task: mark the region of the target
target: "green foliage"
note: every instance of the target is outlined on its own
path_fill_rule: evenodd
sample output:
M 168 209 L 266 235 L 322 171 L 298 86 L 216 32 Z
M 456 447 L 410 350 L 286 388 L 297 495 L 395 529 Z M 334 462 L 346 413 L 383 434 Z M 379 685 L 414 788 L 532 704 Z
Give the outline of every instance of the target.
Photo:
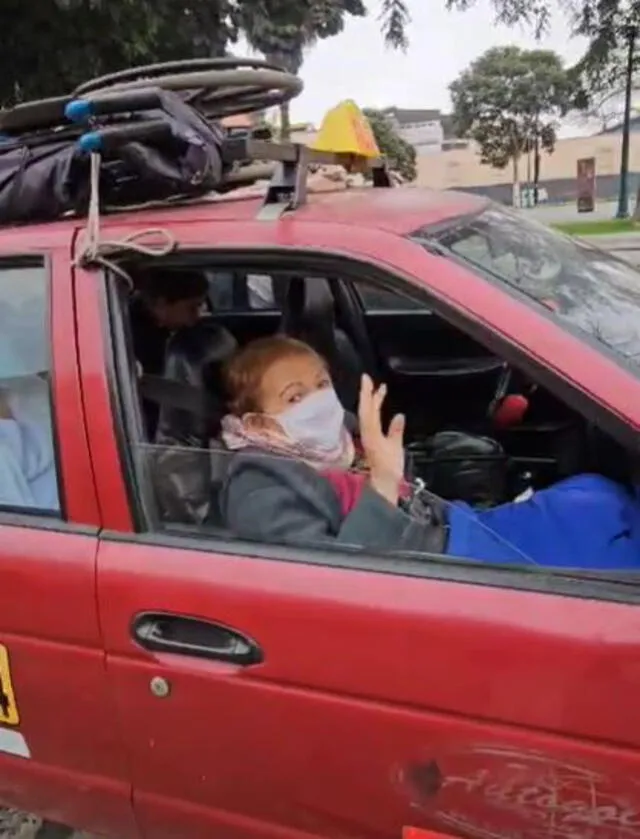
M 364 17 L 366 10 L 361 0 L 298 0 L 264 0 L 251 6 L 247 3 L 239 15 L 239 24 L 252 48 L 260 53 L 268 60 L 294 74 L 299 73 L 304 59 L 304 52 L 318 40 L 334 36 L 343 31 L 345 14 Z M 280 133 L 282 138 L 288 138 L 290 130 L 289 102 L 280 106 Z
M 640 0 L 491 0 L 497 21 L 510 26 L 522 24 L 532 27 L 538 36 L 548 28 L 552 13 L 560 11 L 565 13 L 573 26 L 575 33 L 598 39 L 595 51 L 608 52 L 619 43 L 619 37 L 625 26 L 632 25 L 637 27 L 640 23 Z M 465 10 L 477 4 L 478 0 L 446 0 L 446 4 L 449 9 Z
M 390 170 L 398 172 L 405 181 L 414 181 L 417 175 L 416 160 L 416 152 L 413 146 L 398 135 L 393 125 L 385 114 L 378 110 L 370 109 L 365 109 L 364 113 L 370 124 L 378 146 L 381 152 L 387 159 Z
M 288 69 L 298 70 L 302 61 L 303 49 L 317 40 L 340 33 L 347 15 L 363 16 L 367 10 L 363 0 L 30 0 L 0 0 L 0 25 L 4 34 L 0 59 L 0 106 L 22 99 L 62 94 L 88 78 L 139 64 L 176 59 L 222 55 L 243 30 L 258 50 L 266 55 L 277 57 Z M 385 39 L 393 46 L 405 46 L 408 16 L 403 0 L 384 0 L 382 27 Z
M 314 45 L 317 40 L 335 36 L 343 30 L 346 15 L 361 17 L 367 14 L 367 10 L 362 0 L 264 0 L 258 3 L 250 3 L 245 0 L 245 4 L 239 16 L 240 26 L 251 46 L 270 61 L 295 74 L 299 73 L 303 63 L 305 51 Z M 405 31 L 408 18 L 408 12 L 403 0 L 383 0 L 382 19 L 383 34 L 387 43 L 394 48 L 405 48 L 407 43 Z M 289 102 L 280 107 L 280 133 L 283 138 L 287 138 L 291 132 L 289 109 Z
M 588 47 L 584 56 L 574 69 L 574 107 L 584 109 L 609 92 L 623 87 L 630 32 L 640 32 L 640 0 L 531 0 L 491 0 L 497 21 L 510 26 L 522 24 L 533 28 L 537 37 L 548 29 L 552 12 L 564 12 L 572 27 L 573 34 L 588 38 Z M 445 0 L 448 9 L 465 10 L 475 5 L 479 0 Z M 640 71 L 640 51 L 637 43 L 633 64 L 635 73 Z
M 629 51 L 631 47 L 631 74 L 637 74 L 640 69 L 640 57 L 638 47 L 638 30 L 640 26 L 640 3 L 624 4 L 607 0 L 597 4 L 588 1 L 582 9 L 576 32 L 589 38 L 589 45 L 583 57 L 575 69 L 585 101 L 592 106 L 611 93 L 624 90 L 628 69 Z
M 542 50 L 525 51 L 514 46 L 491 48 L 469 66 L 450 87 L 453 104 L 454 125 L 459 136 L 470 136 L 481 148 L 482 162 L 497 168 L 505 168 L 512 160 L 516 165 L 520 156 L 537 145 L 552 153 L 556 139 L 556 120 L 568 110 L 573 101 L 572 77 L 563 67 L 561 59 L 553 52 Z
M 226 44 L 237 35 L 237 27 L 228 12 L 227 1 L 191 0 L 187 3 L 180 0 L 43 0 L 30 4 L 14 0 L 0 0 L 0 26 L 5 34 L 0 59 L 0 104 L 5 105 L 16 99 L 34 98 L 63 94 L 79 83 L 91 77 L 137 64 L 181 58 L 222 54 Z
M 339 34 L 344 26 L 345 15 L 364 16 L 366 10 L 361 0 L 318 0 L 314 3 L 303 0 L 265 0 L 259 3 L 245 3 L 240 12 L 239 23 L 251 46 L 270 60 L 292 73 L 299 72 L 303 59 L 304 50 L 318 40 Z
M 410 16 L 407 5 L 403 0 L 382 0 L 382 8 L 380 16 L 384 38 L 386 43 L 393 48 L 405 50 L 408 45 L 408 38 L 406 34 L 406 30 L 410 20 Z
M 552 12 L 563 6 L 570 8 L 571 0 L 547 0 L 491 0 L 497 22 L 504 25 L 511 26 L 518 24 L 524 24 L 534 29 L 538 37 L 548 29 Z M 447 9 L 464 11 L 476 5 L 479 0 L 446 0 Z

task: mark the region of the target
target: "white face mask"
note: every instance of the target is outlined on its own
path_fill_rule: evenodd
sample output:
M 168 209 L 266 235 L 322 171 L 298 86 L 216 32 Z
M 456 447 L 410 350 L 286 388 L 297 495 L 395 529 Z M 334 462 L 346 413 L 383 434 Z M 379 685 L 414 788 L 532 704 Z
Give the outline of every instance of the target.
M 327 388 L 313 393 L 279 414 L 274 416 L 287 436 L 298 444 L 323 452 L 331 452 L 339 448 L 344 421 L 344 410 L 333 388 Z

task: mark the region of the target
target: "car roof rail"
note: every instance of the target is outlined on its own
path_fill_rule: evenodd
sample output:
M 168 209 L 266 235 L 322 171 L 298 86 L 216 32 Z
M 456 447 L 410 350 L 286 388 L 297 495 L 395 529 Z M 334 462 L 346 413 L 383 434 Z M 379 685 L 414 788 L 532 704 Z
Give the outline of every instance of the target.
M 267 161 L 277 164 L 268 186 L 262 208 L 259 214 L 260 219 L 274 219 L 286 211 L 295 209 L 305 203 L 307 198 L 307 178 L 310 166 L 337 165 L 343 167 L 346 172 L 356 172 L 371 174 L 373 187 L 390 187 L 394 185 L 384 157 L 371 158 L 358 154 L 317 150 L 300 143 L 263 141 L 248 136 L 227 139 L 222 146 L 223 161 L 230 164 L 240 161 Z
M 297 142 L 275 142 L 267 125 L 247 119 L 247 131 L 226 122 L 226 117 L 259 114 L 288 102 L 302 91 L 302 80 L 267 60 L 229 57 L 196 59 L 141 66 L 89 80 L 67 95 L 23 103 L 0 111 L 0 156 L 6 155 L 11 201 L 0 202 L 2 224 L 28 223 L 66 217 L 87 217 L 85 253 L 96 256 L 101 247 L 99 217 L 104 213 L 204 200 L 264 181 L 268 184 L 258 218 L 273 219 L 304 204 L 311 187 L 307 184 L 308 174 L 326 165 L 342 167 L 348 174 L 369 175 L 374 187 L 394 185 L 365 117 L 349 99 L 328 113 L 313 148 Z M 48 174 L 56 168 L 69 180 L 51 196 Z M 33 164 L 34 175 L 28 184 L 24 172 Z M 24 206 L 17 195 L 24 188 Z M 187 150 L 199 149 L 187 159 Z M 171 170 L 175 153 L 175 175 Z

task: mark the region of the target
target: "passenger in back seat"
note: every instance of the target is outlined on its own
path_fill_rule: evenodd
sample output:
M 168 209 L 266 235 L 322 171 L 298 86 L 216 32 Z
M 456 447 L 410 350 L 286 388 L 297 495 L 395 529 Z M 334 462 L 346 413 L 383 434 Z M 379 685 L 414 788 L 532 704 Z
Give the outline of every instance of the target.
M 195 325 L 201 316 L 207 298 L 208 284 L 205 274 L 196 270 L 189 271 L 172 269 L 155 268 L 131 274 L 136 289 L 130 307 L 130 320 L 135 358 L 146 375 L 162 375 L 164 370 L 166 345 L 171 334 L 177 330 Z M 158 406 L 145 400 L 143 405 L 149 439 L 153 439 L 158 419 Z

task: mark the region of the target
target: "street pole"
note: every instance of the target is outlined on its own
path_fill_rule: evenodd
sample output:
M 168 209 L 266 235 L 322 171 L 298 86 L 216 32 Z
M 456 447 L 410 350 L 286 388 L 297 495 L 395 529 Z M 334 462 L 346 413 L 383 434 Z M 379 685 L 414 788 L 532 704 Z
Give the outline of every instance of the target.
M 629 217 L 628 172 L 629 168 L 631 103 L 633 83 L 633 70 L 635 45 L 637 30 L 635 26 L 629 26 L 627 33 L 627 59 L 625 83 L 625 98 L 622 143 L 618 208 L 616 218 L 625 219 Z
M 533 191 L 534 197 L 534 206 L 538 206 L 539 200 L 540 161 L 540 148 L 539 125 L 539 115 L 536 118 L 534 149 L 534 158 L 533 171 L 534 187 Z

